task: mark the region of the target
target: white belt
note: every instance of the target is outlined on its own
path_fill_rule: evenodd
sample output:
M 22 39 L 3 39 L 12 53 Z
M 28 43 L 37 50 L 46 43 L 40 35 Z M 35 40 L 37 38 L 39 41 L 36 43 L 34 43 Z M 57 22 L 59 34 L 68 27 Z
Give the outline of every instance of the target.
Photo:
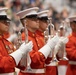
M 66 75 L 67 67 L 68 66 L 60 66 L 60 65 L 56 68 L 58 68 L 58 75 Z
M 14 75 L 14 71 L 13 73 L 6 73 L 0 74 L 1 75 Z
M 69 61 L 69 64 L 74 65 L 76 65 L 76 62 L 74 61 Z
M 23 72 L 21 69 L 21 72 L 26 73 L 45 73 L 45 69 L 31 69 L 31 71 L 26 71 L 26 68 Z
M 57 66 L 59 64 L 56 62 L 52 62 L 49 64 L 45 66 Z

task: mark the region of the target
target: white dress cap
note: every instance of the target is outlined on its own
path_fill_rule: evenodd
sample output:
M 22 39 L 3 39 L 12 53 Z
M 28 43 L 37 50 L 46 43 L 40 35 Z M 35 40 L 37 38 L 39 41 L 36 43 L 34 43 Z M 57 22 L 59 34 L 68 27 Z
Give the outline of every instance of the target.
M 59 28 L 60 29 L 65 27 L 63 26 L 62 24 Z
M 0 8 L 0 16 L 7 16 L 6 11 L 8 8 L 4 7 L 5 8 Z
M 75 16 L 71 16 L 68 18 L 70 22 L 75 21 L 76 21 L 76 14 Z
M 48 14 L 49 10 L 43 10 L 45 11 L 38 12 L 38 17 L 48 17 Z
M 7 14 L 6 15 L 6 10 L 8 10 L 8 8 L 6 7 L 2 8 L 0 8 L 0 20 L 6 20 L 11 21 Z
M 33 15 L 37 15 L 37 11 L 40 9 L 38 7 L 34 7 L 32 8 L 26 9 L 17 13 L 17 17 L 18 15 L 20 19 L 21 19 L 27 16 Z

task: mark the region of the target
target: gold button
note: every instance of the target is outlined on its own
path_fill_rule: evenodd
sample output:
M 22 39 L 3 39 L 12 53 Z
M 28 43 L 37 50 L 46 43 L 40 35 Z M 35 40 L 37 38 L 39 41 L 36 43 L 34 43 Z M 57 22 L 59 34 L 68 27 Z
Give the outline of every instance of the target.
M 42 53 L 39 54 L 42 56 Z
M 1 36 L 0 36 L 1 39 L 3 37 Z
M 12 55 L 10 58 L 13 59 Z
M 36 39 L 37 41 L 39 40 L 37 39 Z
M 34 37 L 34 34 L 33 35 Z
M 38 46 L 40 46 L 39 43 Z
M 44 35 L 43 32 L 42 35 Z
M 11 60 L 10 60 L 12 63 L 13 57 L 10 57 Z

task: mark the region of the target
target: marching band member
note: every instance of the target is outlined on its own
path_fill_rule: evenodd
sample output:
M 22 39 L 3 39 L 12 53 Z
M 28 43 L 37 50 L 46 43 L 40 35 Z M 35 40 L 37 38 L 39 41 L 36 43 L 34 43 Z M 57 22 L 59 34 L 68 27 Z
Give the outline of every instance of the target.
M 44 33 L 46 30 L 47 27 L 48 29 L 48 14 L 49 10 L 45 10 L 37 13 L 39 22 L 39 28 L 36 32 L 37 37 L 42 40 L 40 41 L 41 43 L 41 47 L 42 47 L 46 44 L 45 41 L 45 37 Z
M 57 65 L 56 56 L 54 61 L 54 58 L 55 54 L 54 49 L 55 48 L 53 48 L 48 57 L 46 61 L 46 75 L 57 75 Z M 57 33 L 56 35 L 55 33 L 54 26 L 50 21 L 50 27 L 53 27 L 51 28 L 50 29 L 51 33 L 50 31 L 50 38 L 53 38 L 55 34 L 55 37 L 57 35 L 59 37 Z M 57 38 L 56 40 L 58 40 Z M 56 44 L 57 44 L 57 43 L 56 42 Z
M 69 63 L 66 75 L 76 75 L 76 16 L 73 16 L 69 17 L 70 22 L 70 26 L 72 30 L 71 36 L 70 34 L 68 38 L 69 40 L 67 44 L 66 43 L 66 48 L 67 56 L 69 60 Z
M 68 67 L 68 60 L 66 56 L 65 48 L 65 44 L 67 43 L 63 44 L 62 43 L 62 47 L 60 47 L 60 50 L 58 52 L 59 61 L 58 64 L 57 69 L 58 67 L 57 71 L 58 69 L 58 75 L 66 75 L 67 65 Z M 61 25 L 59 28 L 59 33 L 60 39 L 62 42 L 64 39 L 66 43 L 67 41 L 67 39 L 65 40 L 66 37 L 65 38 L 66 32 L 65 34 L 65 29 L 64 25 Z M 55 50 L 59 50 L 58 49 L 58 48 L 56 49 L 56 48 L 58 44 L 58 42 L 55 48 Z M 60 42 L 60 41 L 59 40 L 59 42 Z
M 30 65 L 31 69 L 31 72 L 29 69 L 28 71 L 26 70 L 27 68 L 26 66 L 25 70 L 21 70 L 19 74 L 20 75 L 45 75 L 45 68 L 44 70 L 45 64 L 45 60 L 54 46 L 56 45 L 54 44 L 58 41 L 57 40 L 55 40 L 59 38 L 56 36 L 51 40 L 49 39 L 46 45 L 44 45 L 41 49 L 39 45 L 42 44 L 38 42 L 41 41 L 41 40 L 36 37 L 36 31 L 39 27 L 39 23 L 37 15 L 38 7 L 34 7 L 32 8 L 31 8 L 21 11 L 18 13 L 17 14 L 20 18 L 22 22 L 24 27 L 25 27 L 25 24 L 28 31 L 28 40 L 31 40 L 33 42 L 34 46 L 32 50 L 29 54 L 31 61 Z M 25 36 L 26 38 L 26 35 Z
M 23 55 L 23 54 L 28 52 L 32 49 L 33 45 L 32 42 L 30 42 L 25 45 L 25 43 L 24 43 L 20 46 L 18 50 L 14 51 L 14 47 L 13 46 L 9 41 L 4 38 L 3 34 L 6 32 L 8 32 L 9 28 L 9 24 L 10 20 L 7 16 L 6 12 L 4 12 L 8 9 L 6 8 L 0 8 L 0 75 L 14 75 L 15 70 L 15 66 L 18 65 L 18 64 L 21 59 Z
M 72 35 L 71 35 L 67 38 L 64 37 L 64 35 L 66 35 L 64 28 L 64 26 L 60 26 L 61 33 L 60 31 L 61 35 L 60 36 L 60 40 L 55 47 L 55 51 L 56 49 L 58 51 L 58 55 L 60 59 L 59 63 L 58 64 L 58 75 L 75 75 L 75 69 L 74 71 L 71 67 L 74 65 L 75 67 L 75 63 L 72 57 L 74 57 L 72 55 L 70 56 L 72 50 L 74 49 L 72 48 L 74 41 L 73 41 L 75 38 L 74 39 L 73 37 L 74 37 L 73 32 L 75 35 L 75 23 L 72 21 L 75 21 L 76 17 L 71 17 L 69 18 L 70 20 L 70 25 L 72 29 Z M 65 53 L 64 54 L 65 51 L 63 50 L 66 50 L 67 54 L 68 57 L 70 61 L 68 61 L 68 60 Z M 72 39 L 72 37 L 73 39 L 72 41 Z M 68 38 L 69 38 L 69 39 L 68 40 Z M 70 41 L 71 41 L 71 42 L 70 43 Z M 66 45 L 66 43 L 67 43 L 67 44 Z M 66 47 L 67 48 L 65 48 L 65 47 Z M 71 58 L 70 59 L 70 57 L 71 57 Z M 69 62 L 69 63 L 68 64 L 68 62 Z M 70 65 L 69 66 L 69 64 L 70 64 Z
M 45 11 L 38 12 L 39 24 L 39 29 L 37 31 L 38 38 L 42 39 L 42 43 L 43 42 L 42 46 L 44 46 L 45 42 L 44 44 L 45 40 L 45 38 L 46 38 L 44 34 L 44 31 L 46 31 L 46 27 L 47 29 L 49 24 L 48 23 L 49 18 L 48 20 L 48 12 L 50 11 L 46 10 L 43 10 Z M 52 66 L 47 66 L 46 64 L 46 70 L 45 75 L 52 75 L 50 74 L 55 75 L 56 74 L 55 70 L 56 68 Z M 49 57 L 48 57 L 45 62 L 46 62 L 47 65 L 50 61 L 51 61 L 52 57 L 53 56 Z M 49 34 L 49 31 L 48 32 Z M 49 35 L 48 34 L 48 36 L 49 36 Z
M 68 60 L 65 59 L 67 59 L 66 56 L 64 60 L 64 53 L 65 45 L 68 41 L 68 38 L 62 37 L 61 36 L 56 46 L 55 45 L 55 49 L 54 49 L 56 53 L 60 60 L 59 60 L 58 64 L 57 68 L 58 67 L 57 71 L 58 69 L 58 75 L 66 75 L 66 72 L 68 64 Z

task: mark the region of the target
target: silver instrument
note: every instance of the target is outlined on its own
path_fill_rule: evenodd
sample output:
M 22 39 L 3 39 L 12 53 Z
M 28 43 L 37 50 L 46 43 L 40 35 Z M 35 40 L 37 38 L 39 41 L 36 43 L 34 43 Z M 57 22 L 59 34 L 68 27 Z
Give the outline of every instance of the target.
M 16 49 L 18 49 L 22 43 L 21 30 L 20 32 L 19 30 L 18 35 L 16 46 Z
M 67 56 L 66 58 L 66 54 L 65 45 L 64 48 L 63 56 L 62 60 L 68 60 Z M 65 34 L 66 33 L 65 26 L 65 21 L 62 22 L 64 29 L 64 37 L 66 37 Z
M 51 21 L 51 18 L 49 18 L 49 22 L 50 32 L 50 38 L 53 38 L 55 35 L 55 28 Z M 51 62 L 54 63 L 58 64 L 58 61 L 56 57 L 56 51 L 54 49 L 52 53 L 53 56 Z
M 51 21 L 53 19 L 49 18 L 48 19 L 48 26 L 44 32 L 45 40 L 45 44 L 50 36 L 50 40 L 53 36 L 54 37 L 55 32 L 54 28 L 55 28 Z
M 31 71 L 32 70 L 30 66 L 31 60 L 28 52 L 27 56 L 27 60 L 26 71 Z M 28 37 L 28 31 L 26 25 L 23 26 L 25 26 L 24 30 L 25 28 L 25 44 L 29 42 Z M 26 22 L 26 20 L 24 21 Z M 25 24 L 26 24 L 27 23 L 25 23 Z
M 26 67 L 26 71 L 31 71 L 31 67 L 30 66 L 31 60 L 29 54 L 28 52 L 26 57 L 26 54 L 24 54 L 21 60 L 20 64 L 21 66 L 25 66 Z M 29 42 L 28 37 L 28 31 L 26 26 L 26 20 L 21 20 L 21 22 L 24 26 L 25 37 L 25 42 L 24 40 L 25 44 Z M 24 24 L 25 24 L 25 25 L 24 25 Z
M 26 24 L 24 28 L 25 32 L 25 43 L 28 43 L 28 31 L 26 27 Z M 25 22 L 26 22 L 26 21 L 25 20 Z

